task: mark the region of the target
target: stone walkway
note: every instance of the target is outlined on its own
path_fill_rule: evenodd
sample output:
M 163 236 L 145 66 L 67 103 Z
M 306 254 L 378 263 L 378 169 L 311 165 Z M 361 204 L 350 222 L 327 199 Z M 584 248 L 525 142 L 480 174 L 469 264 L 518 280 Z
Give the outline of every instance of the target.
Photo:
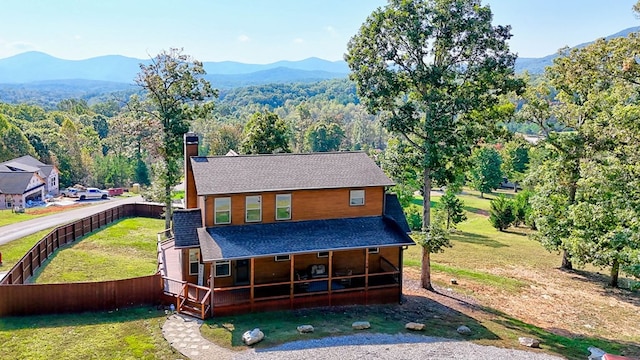
M 173 314 L 167 319 L 162 328 L 163 335 L 170 345 L 182 354 L 190 359 L 197 360 L 230 359 L 235 355 L 232 351 L 217 346 L 205 339 L 200 334 L 200 327 L 204 321 L 179 314 Z

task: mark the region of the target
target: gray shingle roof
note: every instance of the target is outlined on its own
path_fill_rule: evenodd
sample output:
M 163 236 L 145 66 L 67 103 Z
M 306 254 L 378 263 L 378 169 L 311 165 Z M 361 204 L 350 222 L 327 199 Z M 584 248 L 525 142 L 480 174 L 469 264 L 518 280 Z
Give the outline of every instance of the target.
M 407 221 L 402 207 L 398 199 L 396 194 L 385 194 L 385 205 L 384 214 L 394 219 L 403 230 L 407 233 L 412 232 Z
M 197 229 L 203 261 L 213 261 L 227 259 L 240 259 L 263 256 L 269 256 L 345 249 L 413 245 L 413 241 L 399 226 L 393 219 L 386 217 L 363 217 L 357 218 L 271 223 L 250 225 L 229 226 Z
M 366 154 L 361 152 L 335 152 L 333 153 L 283 154 L 230 156 L 207 157 L 192 157 L 191 161 L 198 195 L 208 195 L 303 189 L 346 188 L 376 186 L 390 186 L 395 185 Z
M 28 172 L 4 172 L 0 174 L 0 191 L 5 194 L 10 194 L 14 195 L 18 194 L 22 194 L 26 191 L 30 181 L 34 175 L 34 173 Z
M 203 226 L 200 208 L 197 209 L 176 209 L 173 213 L 173 220 L 172 224 L 175 242 L 175 247 L 179 248 L 186 247 L 191 247 L 198 246 L 199 242 L 197 234 L 197 229 Z

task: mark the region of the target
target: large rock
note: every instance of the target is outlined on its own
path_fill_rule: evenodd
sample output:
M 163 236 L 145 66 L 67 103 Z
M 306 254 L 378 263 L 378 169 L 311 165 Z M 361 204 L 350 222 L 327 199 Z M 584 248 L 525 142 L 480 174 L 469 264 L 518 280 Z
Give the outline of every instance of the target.
M 247 345 L 252 345 L 263 340 L 264 336 L 264 334 L 259 328 L 255 328 L 254 330 L 248 331 L 245 332 L 242 337 L 243 342 Z
M 588 358 L 590 360 L 602 360 L 603 356 L 607 353 L 604 351 L 596 347 L 591 346 L 587 348 L 590 352 L 590 354 Z
M 470 335 L 472 331 L 471 330 L 470 328 L 464 325 L 457 327 L 457 332 L 462 335 Z
M 425 324 L 413 322 L 410 322 L 405 325 L 405 327 L 406 329 L 416 331 L 420 331 L 424 330 L 425 326 Z
M 370 327 L 370 323 L 367 321 L 358 321 L 352 323 L 352 327 L 354 330 L 358 330 L 369 329 Z
M 312 325 L 301 325 L 297 327 L 297 331 L 300 333 L 310 333 L 314 332 L 314 329 Z
M 539 348 L 540 346 L 540 341 L 536 339 L 527 337 L 519 337 L 519 341 L 520 345 L 521 345 L 533 348 Z

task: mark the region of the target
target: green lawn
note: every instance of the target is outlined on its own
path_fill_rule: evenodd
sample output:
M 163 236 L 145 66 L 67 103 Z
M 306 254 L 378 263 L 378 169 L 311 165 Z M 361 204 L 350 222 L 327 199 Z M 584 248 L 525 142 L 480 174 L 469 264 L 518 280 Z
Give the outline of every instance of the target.
M 0 266 L 0 271 L 7 271 L 13 267 L 17 261 L 21 259 L 26 253 L 29 250 L 40 240 L 53 229 L 48 229 L 33 234 L 23 238 L 12 241 L 6 244 L 0 245 L 0 253 L 2 253 L 2 257 L 3 265 Z
M 48 283 L 115 280 L 154 274 L 157 270 L 157 239 L 156 234 L 164 229 L 164 220 L 144 218 L 128 218 L 112 223 L 103 229 L 60 249 L 34 275 L 33 283 Z
M 44 216 L 49 214 L 30 214 L 30 211 L 28 210 L 24 213 L 15 213 L 11 210 L 0 210 L 0 226 L 10 225 L 11 224 L 36 218 Z
M 166 319 L 165 312 L 156 310 L 156 308 L 139 307 L 110 312 L 0 318 L 0 359 L 6 360 L 19 359 L 176 359 L 185 359 L 178 353 L 173 351 L 162 335 L 161 327 Z

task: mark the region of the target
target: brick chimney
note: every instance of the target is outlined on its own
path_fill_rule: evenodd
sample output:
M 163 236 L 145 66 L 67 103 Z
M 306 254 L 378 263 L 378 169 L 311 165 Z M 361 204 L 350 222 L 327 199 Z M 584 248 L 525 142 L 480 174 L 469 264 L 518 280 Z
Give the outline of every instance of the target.
M 199 140 L 197 134 L 189 132 L 184 134 L 184 156 L 185 164 L 184 162 L 185 176 L 185 205 L 186 209 L 192 209 L 198 207 L 197 195 L 191 162 L 190 158 L 198 155 Z

